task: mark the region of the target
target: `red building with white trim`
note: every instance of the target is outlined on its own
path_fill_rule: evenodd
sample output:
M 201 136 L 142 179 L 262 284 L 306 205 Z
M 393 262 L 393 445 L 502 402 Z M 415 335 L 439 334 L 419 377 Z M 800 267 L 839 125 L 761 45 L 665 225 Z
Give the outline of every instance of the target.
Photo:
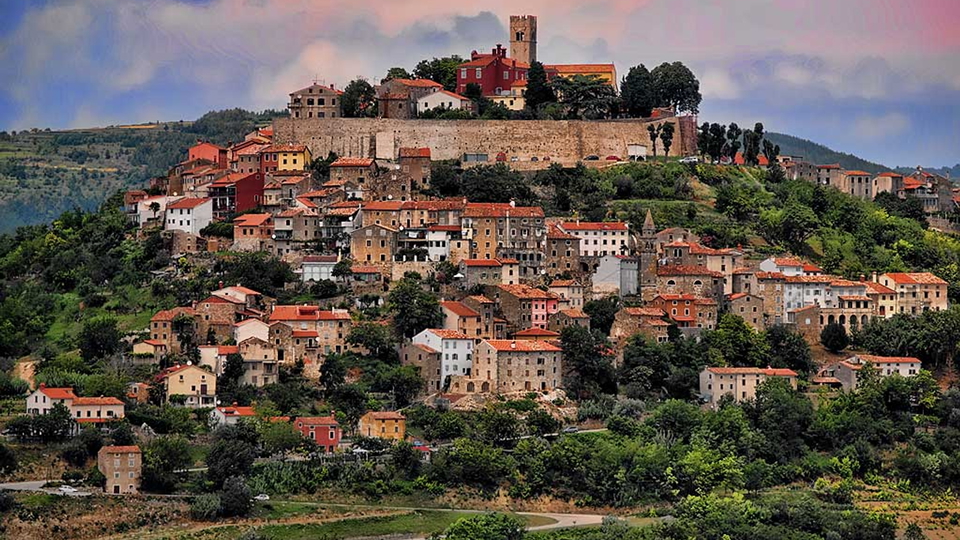
M 507 51 L 499 43 L 490 54 L 481 54 L 474 50 L 471 54 L 471 60 L 459 66 L 457 73 L 457 93 L 464 95 L 468 84 L 473 83 L 479 84 L 484 96 L 498 95 L 508 93 L 513 85 L 520 81 L 526 81 L 529 64 L 507 57 Z

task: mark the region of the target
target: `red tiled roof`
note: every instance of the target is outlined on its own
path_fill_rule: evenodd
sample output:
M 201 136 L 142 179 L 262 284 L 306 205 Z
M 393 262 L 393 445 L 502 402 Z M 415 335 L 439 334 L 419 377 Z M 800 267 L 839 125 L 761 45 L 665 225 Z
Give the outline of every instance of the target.
M 102 446 L 100 451 L 109 454 L 116 454 L 137 453 L 141 453 L 139 446 L 133 445 L 129 445 L 127 446 Z
M 547 239 L 572 240 L 580 240 L 580 238 L 574 235 L 570 234 L 563 230 L 556 224 L 550 224 L 548 226 Z
M 658 298 L 668 301 L 693 300 L 697 298 L 695 295 L 689 294 L 657 294 L 653 299 L 654 302 Z
M 353 274 L 379 274 L 380 272 L 379 268 L 375 266 L 354 265 L 350 268 Z
M 216 410 L 220 411 L 224 416 L 231 417 L 251 417 L 257 415 L 253 407 L 243 406 L 232 406 L 230 407 L 217 407 Z
M 735 293 L 727 295 L 727 300 L 731 301 L 750 296 L 748 293 Z
M 206 198 L 184 198 L 167 205 L 167 210 L 176 209 L 192 209 L 210 201 L 212 199 Z
M 797 373 L 793 370 L 780 368 L 763 368 L 741 367 L 708 367 L 707 370 L 716 374 L 762 374 L 768 376 L 779 376 L 796 377 Z
M 570 309 L 562 310 L 559 312 L 571 318 L 590 318 L 582 309 L 578 308 L 572 308 Z
M 498 352 L 510 352 L 514 351 L 521 352 L 560 352 L 563 350 L 558 346 L 548 341 L 536 340 L 485 340 L 485 342 Z
M 825 275 L 815 275 L 811 276 L 801 275 L 795 275 L 793 276 L 785 276 L 784 279 L 787 283 L 821 283 L 830 284 L 836 282 L 840 279 L 835 276 Z
M 467 101 L 470 99 L 461 95 L 445 90 L 439 90 L 437 93 L 446 95 L 455 99 L 462 101 Z
M 374 159 L 370 158 L 346 157 L 340 157 L 329 166 L 332 167 L 371 167 L 374 163 Z
M 852 171 L 846 171 L 843 173 L 847 176 L 868 176 L 871 174 L 870 173 L 863 171 L 858 170 L 854 170 Z
M 350 320 L 350 313 L 343 311 L 323 311 L 317 306 L 278 305 L 270 315 L 269 321 L 288 321 L 292 320 L 301 321 L 332 320 Z
M 315 331 L 303 330 L 294 330 L 292 333 L 292 337 L 297 338 L 314 338 L 318 337 L 319 333 Z
M 416 347 L 430 354 L 436 354 L 440 352 L 424 344 L 415 343 L 411 343 L 411 347 L 412 346 Z
M 263 213 L 265 214 L 245 214 L 237 217 L 234 221 L 234 226 L 260 226 L 270 220 L 272 216 L 269 214 Z
M 822 272 L 821 268 L 815 265 L 807 263 L 806 262 L 803 266 L 803 271 L 806 272 Z
M 773 261 L 776 266 L 781 267 L 803 267 L 805 263 L 801 260 L 797 258 L 774 258 Z
M 434 211 L 457 210 L 463 211 L 467 204 L 462 198 L 445 198 L 447 199 L 414 201 L 406 201 L 403 205 L 403 210 L 423 210 Z
M 697 298 L 694 302 L 694 304 L 699 305 L 715 305 L 718 303 L 714 300 L 709 298 Z
M 455 301 L 444 301 L 440 303 L 442 307 L 450 311 L 460 317 L 479 317 L 479 313 L 461 302 Z
M 888 273 L 884 275 L 899 285 L 918 284 L 947 285 L 947 282 L 933 274 L 928 272 L 920 272 L 918 273 Z
M 178 315 L 185 315 L 191 317 L 195 316 L 196 313 L 194 309 L 190 307 L 177 307 L 170 310 L 162 310 L 158 312 L 151 318 L 151 322 L 173 321 Z
M 500 261 L 496 259 L 462 259 L 461 262 L 464 266 L 469 267 L 501 267 L 502 265 Z
M 877 364 L 906 363 L 921 363 L 920 359 L 913 357 L 889 357 L 872 355 L 858 354 L 847 358 L 846 362 L 854 358 L 858 358 L 862 361 Z
M 512 285 L 499 285 L 498 287 L 502 290 L 516 297 L 526 299 L 555 299 L 558 297 L 553 293 L 537 289 L 528 285 L 522 284 L 516 284 Z
M 755 275 L 758 279 L 777 279 L 782 280 L 786 278 L 784 274 L 780 272 L 764 272 L 756 272 Z
M 312 425 L 317 426 L 339 426 L 337 420 L 332 416 L 326 416 L 322 417 L 297 417 L 294 422 L 300 424 L 308 426 Z
M 839 169 L 841 168 L 839 164 L 825 164 L 821 165 L 817 165 L 815 166 L 819 169 Z
M 66 387 L 47 387 L 42 383 L 38 389 L 49 398 L 54 399 L 76 399 L 77 397 L 72 388 Z
M 412 87 L 426 88 L 437 87 L 442 87 L 442 85 L 432 80 L 428 79 L 401 79 L 391 79 L 391 81 L 399 83 L 405 86 Z
M 615 74 L 615 65 L 611 63 L 603 63 L 599 64 L 546 64 L 542 67 L 546 70 L 556 71 L 558 75 L 589 74 Z
M 915 179 L 911 177 L 904 177 L 903 186 L 905 190 L 914 190 L 919 188 L 925 185 L 925 182 Z
M 460 332 L 455 330 L 445 329 L 428 329 L 426 330 L 443 339 L 469 340 L 473 339 L 468 336 Z
M 561 226 L 565 231 L 582 230 L 615 231 L 627 231 L 628 227 L 626 223 L 622 222 L 562 222 Z
M 735 156 L 734 163 L 738 165 L 745 165 L 745 159 L 744 155 L 739 151 Z M 758 162 L 760 166 L 765 166 L 769 165 L 769 160 L 762 154 L 757 156 Z
M 463 217 L 467 218 L 478 217 L 505 217 L 509 215 L 511 217 L 543 217 L 544 213 L 542 207 L 525 207 L 513 206 L 508 203 L 468 203 L 463 213 Z
M 903 176 L 904 175 L 898 173 L 892 172 L 886 171 L 888 172 L 882 172 L 877 175 L 879 177 L 902 178 Z
M 578 286 L 579 284 L 574 280 L 561 280 L 553 280 L 549 285 L 549 287 L 556 287 L 560 288 L 567 287 Z
M 240 181 L 250 177 L 254 177 L 257 173 L 231 173 L 216 180 L 209 185 L 219 187 L 234 185 Z
M 479 303 L 486 304 L 490 304 L 495 303 L 490 299 L 482 295 L 473 295 L 466 298 L 471 299 Z
M 422 148 L 415 148 L 405 147 L 399 149 L 399 158 L 431 158 L 431 149 L 426 147 Z
M 724 275 L 719 272 L 709 270 L 708 268 L 701 266 L 679 265 L 670 265 L 658 267 L 657 272 L 657 276 L 678 276 L 682 275 L 701 276 L 721 277 Z
M 92 406 L 115 405 L 123 405 L 122 401 L 114 397 L 104 397 L 78 397 L 73 400 L 73 406 Z
M 163 341 L 154 339 L 147 339 L 149 340 L 144 340 L 143 343 L 156 347 L 164 347 L 167 345 Z
M 895 291 L 879 283 L 870 281 L 866 281 L 862 283 L 868 288 L 872 290 L 872 292 L 880 294 L 895 294 Z
M 404 204 L 404 201 L 375 201 L 364 204 L 363 209 L 365 211 L 393 211 L 397 212 L 401 210 Z
M 463 229 L 458 225 L 431 225 L 428 227 L 428 231 L 435 232 L 459 232 Z
M 533 327 L 527 329 L 519 331 L 514 333 L 514 337 L 534 337 L 555 338 L 560 336 L 560 333 L 544 329 Z

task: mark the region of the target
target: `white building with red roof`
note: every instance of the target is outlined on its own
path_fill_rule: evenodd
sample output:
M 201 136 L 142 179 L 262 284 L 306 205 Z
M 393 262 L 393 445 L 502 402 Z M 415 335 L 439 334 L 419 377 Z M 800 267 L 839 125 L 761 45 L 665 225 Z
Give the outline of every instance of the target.
M 413 337 L 412 342 L 417 345 L 424 345 L 439 353 L 440 380 L 442 381 L 449 377 L 461 375 L 470 376 L 473 365 L 474 339 L 456 330 L 446 329 L 426 329 Z
M 165 230 L 176 230 L 198 236 L 201 230 L 211 223 L 213 219 L 213 204 L 211 198 L 193 198 L 187 197 L 168 204 L 166 210 Z
M 856 354 L 842 361 L 835 362 L 821 369 L 814 381 L 826 384 L 838 384 L 845 390 L 855 390 L 859 384 L 859 372 L 868 364 L 875 368 L 877 376 L 884 377 L 895 375 L 899 375 L 903 377 L 911 377 L 917 375 L 922 368 L 921 361 L 914 357 L 890 357 L 861 354 Z
M 470 99 L 458 94 L 444 90 L 441 90 L 424 95 L 418 99 L 415 106 L 418 114 L 426 111 L 438 109 L 445 110 L 472 110 L 473 104 Z
M 48 414 L 55 404 L 62 404 L 69 409 L 73 401 L 77 397 L 72 388 L 66 388 L 48 387 L 42 382 L 37 389 L 28 396 L 26 403 L 26 411 L 32 415 L 43 415 Z

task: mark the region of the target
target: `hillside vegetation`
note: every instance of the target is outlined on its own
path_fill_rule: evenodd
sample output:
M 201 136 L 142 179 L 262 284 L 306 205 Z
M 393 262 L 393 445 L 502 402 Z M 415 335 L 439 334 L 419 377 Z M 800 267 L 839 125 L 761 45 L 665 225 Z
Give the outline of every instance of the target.
M 35 131 L 15 133 L 0 133 L 0 232 L 12 231 L 19 226 L 51 222 L 63 212 L 75 208 L 92 211 L 111 194 L 120 189 L 143 186 L 149 178 L 165 173 L 168 168 L 182 159 L 188 147 L 199 137 L 220 144 L 239 141 L 247 133 L 259 126 L 267 124 L 280 113 L 273 111 L 257 113 L 234 109 L 208 113 L 195 122 L 181 122 L 67 131 Z
M 881 164 L 871 162 L 854 155 L 837 151 L 820 144 L 801 138 L 779 133 L 767 133 L 766 136 L 771 142 L 780 146 L 782 155 L 800 156 L 806 161 L 816 164 L 832 164 L 837 163 L 847 170 L 861 170 L 876 174 L 891 169 Z

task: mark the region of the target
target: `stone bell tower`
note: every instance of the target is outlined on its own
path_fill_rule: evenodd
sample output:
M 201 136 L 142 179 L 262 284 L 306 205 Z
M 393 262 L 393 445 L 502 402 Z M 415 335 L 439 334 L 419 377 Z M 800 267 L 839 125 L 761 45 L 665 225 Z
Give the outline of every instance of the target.
M 537 59 L 537 17 L 532 15 L 512 15 L 510 18 L 510 57 L 518 61 L 530 64 Z

